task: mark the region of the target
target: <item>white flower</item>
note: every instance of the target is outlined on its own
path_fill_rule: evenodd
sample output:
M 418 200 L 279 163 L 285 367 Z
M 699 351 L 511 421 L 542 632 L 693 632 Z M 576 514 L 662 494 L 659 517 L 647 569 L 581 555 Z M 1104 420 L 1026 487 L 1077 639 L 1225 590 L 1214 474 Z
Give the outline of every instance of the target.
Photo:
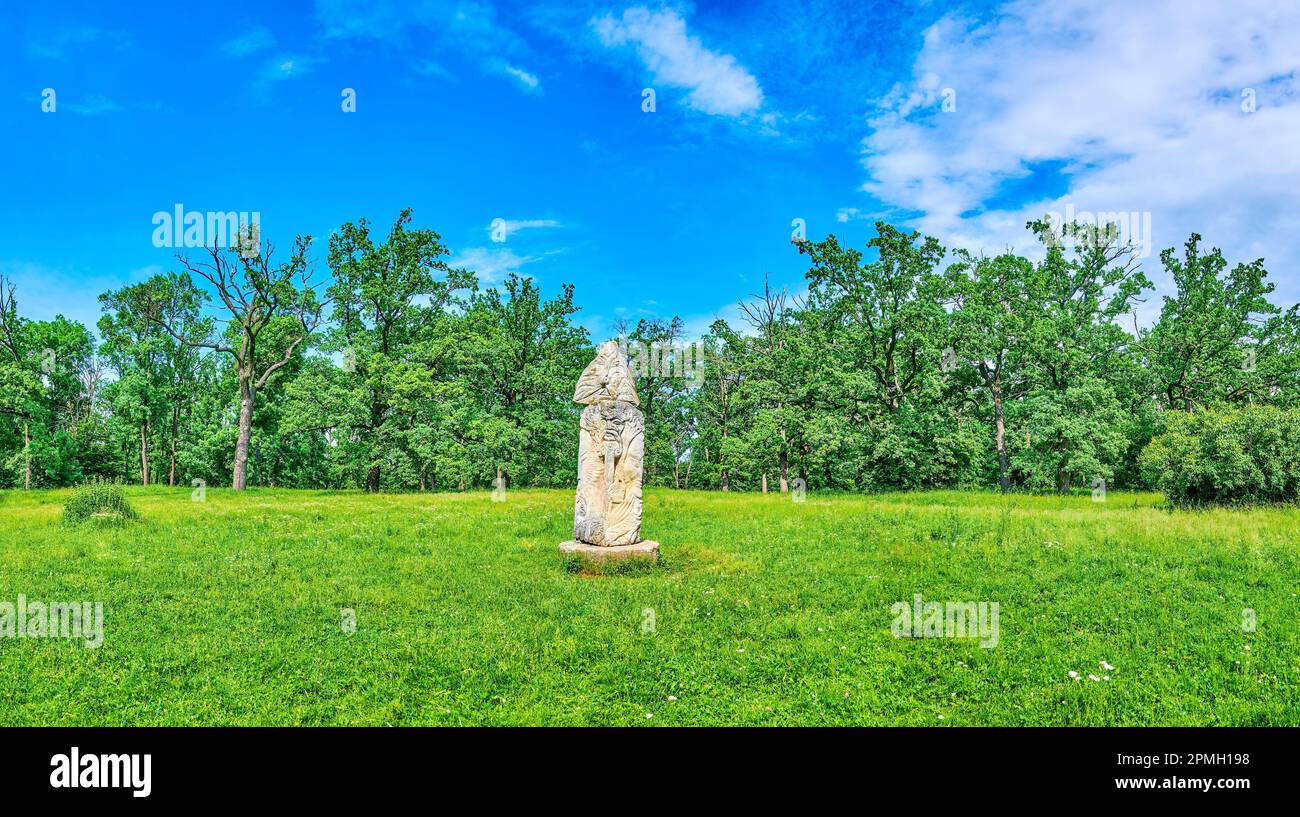
M 1096 682 L 1101 680 L 1096 676 L 1092 674 L 1089 674 L 1088 677 L 1091 680 L 1095 682 Z
M 669 695 L 671 696 L 668 696 L 667 700 L 671 702 L 675 702 L 679 699 L 675 696 Z
M 1109 675 L 1105 675 L 1107 676 L 1103 676 L 1103 680 L 1105 681 L 1109 681 L 1111 680 Z
M 1078 672 L 1072 670 L 1068 672 L 1068 676 L 1073 679 L 1077 680 L 1079 676 Z
M 646 719 L 650 719 L 654 716 L 653 715 L 652 713 L 646 713 L 645 716 Z
M 1110 671 L 1112 671 L 1116 668 L 1104 660 L 1099 661 L 1099 666 L 1104 669 Z
M 739 648 L 735 651 L 738 653 L 744 653 L 745 651 L 745 649 L 743 648 Z
M 939 715 L 938 716 L 938 720 L 944 720 L 945 716 L 941 714 Z

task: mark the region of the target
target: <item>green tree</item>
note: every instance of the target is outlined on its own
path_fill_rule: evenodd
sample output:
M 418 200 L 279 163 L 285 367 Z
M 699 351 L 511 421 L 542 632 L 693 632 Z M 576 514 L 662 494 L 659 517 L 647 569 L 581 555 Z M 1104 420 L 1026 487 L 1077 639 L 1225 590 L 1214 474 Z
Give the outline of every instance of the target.
M 993 258 L 977 257 L 960 249 L 945 276 L 947 287 L 946 296 L 951 307 L 949 336 L 952 344 L 940 355 L 956 378 L 970 379 L 972 388 L 985 394 L 991 407 L 991 420 L 999 486 L 1004 493 L 1011 488 L 1010 457 L 1007 436 L 1007 406 L 1020 399 L 1029 385 L 1026 348 L 1034 315 L 1027 291 L 1034 272 L 1032 264 L 1021 256 L 1005 253 Z
M 1066 224 L 1058 237 L 1046 220 L 1029 222 L 1028 226 L 1046 247 L 1046 258 L 1034 267 L 1025 285 L 1026 300 L 1032 309 L 1027 349 L 1034 366 L 1034 381 L 1021 416 L 1026 423 L 1027 442 L 1017 458 L 1034 486 L 1054 485 L 1058 492 L 1067 492 L 1077 480 L 1110 479 L 1119 450 L 1121 407 L 1109 381 L 1126 355 L 1130 354 L 1136 338 L 1118 324 L 1119 317 L 1132 311 L 1141 293 L 1152 285 L 1139 268 L 1132 246 L 1120 244 L 1113 225 Z
M 299 399 L 293 419 L 294 427 L 335 430 L 346 442 L 345 451 L 364 462 L 366 488 L 371 491 L 381 490 L 382 464 L 396 457 L 412 461 L 410 432 L 416 415 L 409 409 L 401 412 L 395 393 L 404 379 L 433 377 L 419 346 L 428 342 L 436 324 L 453 319 L 446 311 L 456 292 L 472 287 L 474 276 L 463 270 L 452 270 L 446 262 L 449 252 L 433 229 L 411 229 L 412 210 L 402 210 L 384 241 L 377 243 L 371 237 L 369 222 L 346 223 L 331 237 L 328 258 L 334 281 L 327 292 L 333 310 L 323 349 L 343 355 L 342 371 L 318 368 L 303 378 L 295 393 Z
M 1200 250 L 1201 235 L 1192 234 L 1184 245 L 1183 259 L 1177 258 L 1171 248 L 1161 252 L 1161 261 L 1176 286 L 1175 295 L 1165 297 L 1160 317 L 1146 338 L 1144 346 L 1160 397 L 1167 407 L 1188 411 L 1218 402 L 1244 402 L 1247 398 L 1267 399 L 1280 374 L 1267 358 L 1279 353 L 1271 339 L 1276 338 L 1279 325 L 1268 319 L 1281 313 L 1266 297 L 1274 290 L 1261 259 L 1227 269 L 1227 262 L 1217 248 L 1204 255 Z
M 180 326 L 156 309 L 145 307 L 136 310 L 183 343 L 230 356 L 233 363 L 239 403 L 236 438 L 232 470 L 232 488 L 243 491 L 247 486 L 248 462 L 257 393 L 299 354 L 320 321 L 323 307 L 312 286 L 309 256 L 310 236 L 297 237 L 285 262 L 273 263 L 274 247 L 268 242 L 258 249 L 243 241 L 230 248 L 207 247 L 207 260 L 197 261 L 182 255 L 180 261 L 189 273 L 209 283 L 226 315 L 226 331 L 214 334 L 210 323 L 198 322 Z

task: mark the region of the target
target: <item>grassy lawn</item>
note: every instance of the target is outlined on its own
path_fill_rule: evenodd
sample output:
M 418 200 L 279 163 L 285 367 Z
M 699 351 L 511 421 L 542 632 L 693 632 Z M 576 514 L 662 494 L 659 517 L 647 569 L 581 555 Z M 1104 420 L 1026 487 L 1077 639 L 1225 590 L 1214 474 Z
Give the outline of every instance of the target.
M 69 639 L 0 639 L 0 724 L 80 725 L 297 724 L 503 724 L 1300 725 L 1300 509 L 1169 512 L 1156 495 L 1111 493 L 1107 501 L 952 492 L 873 496 L 811 495 L 800 505 L 788 497 L 649 490 L 643 534 L 662 543 L 664 563 L 643 576 L 566 573 L 555 546 L 571 536 L 572 491 L 513 491 L 499 504 L 483 493 L 368 496 L 335 492 L 251 490 L 241 495 L 209 488 L 206 502 L 192 502 L 187 489 L 131 489 L 140 520 L 120 528 L 60 525 L 64 492 L 0 492 L 0 601 L 102 601 L 105 644 L 96 650 Z M 965 639 L 892 637 L 890 606 L 919 592 L 928 601 L 986 601 L 1000 604 L 1000 642 L 991 650 Z M 341 627 L 342 608 L 356 610 L 356 632 Z M 1243 608 L 1255 610 L 1257 630 L 1243 633 Z M 655 632 L 642 632 L 650 609 Z

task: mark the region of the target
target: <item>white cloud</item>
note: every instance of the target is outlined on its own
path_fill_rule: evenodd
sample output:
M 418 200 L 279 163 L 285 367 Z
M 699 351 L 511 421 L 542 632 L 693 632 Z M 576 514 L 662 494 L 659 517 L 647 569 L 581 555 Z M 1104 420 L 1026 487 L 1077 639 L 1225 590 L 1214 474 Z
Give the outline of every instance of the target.
M 418 60 L 415 65 L 415 71 L 420 74 L 426 76 L 434 76 L 448 80 L 454 80 L 455 76 L 440 64 L 429 60 Z
M 949 244 L 996 252 L 1008 246 L 1029 250 L 1033 243 L 1023 222 L 1053 210 L 1151 212 L 1155 250 L 1180 244 L 1195 230 L 1233 262 L 1264 256 L 1284 301 L 1293 301 L 1300 293 L 1293 271 L 1300 262 L 1300 210 L 1295 205 L 1295 188 L 1300 179 L 1300 152 L 1293 147 L 1300 128 L 1300 99 L 1294 73 L 1300 42 L 1300 18 L 1273 2 L 1242 0 L 1234 4 L 1065 0 L 1050 6 L 1013 1 L 983 25 L 950 14 L 926 31 L 910 84 L 897 86 L 869 121 L 873 131 L 864 140 L 865 191 L 901 210 L 919 214 L 910 224 Z M 1061 173 L 1051 197 L 1007 196 L 1007 188 L 1043 170 Z M 1254 88 L 1258 110 L 1244 113 L 1242 92 Z M 945 96 L 957 104 L 950 114 L 940 110 Z M 1160 267 L 1157 258 L 1143 263 L 1149 275 Z
M 98 294 L 150 277 L 142 270 L 134 270 L 124 276 L 120 274 L 107 274 L 70 266 L 49 266 L 38 262 L 0 260 L 0 276 L 14 285 L 20 315 L 31 320 L 49 321 L 60 315 L 78 321 L 93 331 L 101 314 Z
M 57 109 L 80 115 L 91 116 L 106 113 L 112 113 L 121 110 L 121 106 L 113 100 L 98 94 L 94 94 L 87 97 L 84 102 L 70 102 L 58 101 Z
M 540 90 L 540 81 L 535 75 L 525 70 L 502 62 L 496 69 L 502 74 L 513 78 L 523 87 L 527 90 L 532 91 Z
M 267 29 L 258 26 L 227 42 L 224 47 L 224 51 L 229 55 L 235 57 L 241 57 L 273 47 L 276 42 L 274 38 Z
M 552 219 L 524 219 L 520 220 L 500 219 L 495 219 L 487 225 L 486 229 L 490 236 L 500 227 L 504 227 L 504 233 L 507 237 L 522 230 L 535 229 L 557 228 L 562 226 L 559 221 Z
M 413 42 L 428 40 L 431 34 L 437 51 L 468 57 L 483 74 L 509 77 L 527 92 L 541 93 L 540 76 L 518 64 L 540 58 L 511 27 L 498 20 L 495 5 L 479 0 L 424 0 L 414 3 L 397 0 L 316 0 L 316 17 L 326 39 L 367 39 L 387 41 L 391 48 L 403 50 L 416 59 L 415 69 L 418 73 L 451 79 L 452 75 L 442 64 L 425 60 L 423 51 L 411 53 Z
M 393 4 L 384 0 L 315 0 L 316 17 L 327 38 L 383 38 L 400 33 L 410 21 L 403 11 Z M 423 10 L 418 5 L 414 10 Z
M 132 39 L 124 32 L 113 30 L 107 31 L 91 26 L 76 27 L 50 26 L 49 39 L 40 42 L 30 41 L 28 47 L 28 54 L 33 57 L 45 59 L 60 59 L 65 57 L 69 51 L 83 51 L 92 45 L 98 50 L 109 48 L 120 51 L 131 47 Z
M 285 79 L 303 74 L 311 68 L 313 60 L 307 58 L 291 56 L 286 56 L 278 59 L 268 67 L 268 74 L 274 78 Z
M 651 75 L 653 83 L 689 89 L 687 100 L 691 107 L 704 113 L 735 117 L 757 111 L 763 104 L 763 93 L 756 78 L 737 62 L 734 56 L 713 51 L 703 46 L 699 38 L 688 33 L 684 19 L 673 9 L 653 10 L 639 6 L 626 9 L 618 19 L 609 14 L 590 19 L 589 24 L 602 44 L 609 48 L 632 45 Z
M 309 72 L 321 61 L 319 58 L 293 54 L 284 54 L 276 57 L 265 65 L 255 82 L 255 86 L 259 92 L 265 92 L 272 84 L 300 76 Z
M 518 273 L 525 265 L 538 260 L 538 256 L 520 256 L 511 249 L 502 247 L 471 247 L 464 250 L 447 262 L 453 268 L 463 268 L 474 272 L 481 283 L 491 284 L 500 283 L 510 272 Z

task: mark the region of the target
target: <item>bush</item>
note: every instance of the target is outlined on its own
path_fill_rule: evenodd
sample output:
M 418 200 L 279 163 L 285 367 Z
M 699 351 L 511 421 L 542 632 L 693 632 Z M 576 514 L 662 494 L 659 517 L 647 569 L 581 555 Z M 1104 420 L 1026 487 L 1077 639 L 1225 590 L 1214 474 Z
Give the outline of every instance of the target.
M 1164 492 L 1168 502 L 1180 505 L 1294 503 L 1300 496 L 1300 411 L 1265 407 L 1251 407 L 1240 409 L 1208 410 L 1194 413 L 1171 413 L 1167 430 L 1152 441 L 1142 454 L 1141 465 L 1147 478 Z
M 78 524 L 89 521 L 112 524 L 116 524 L 137 518 L 137 513 L 128 503 L 121 485 L 106 480 L 96 479 L 87 482 L 74 489 L 71 497 L 65 504 L 63 512 L 63 521 L 67 524 Z

